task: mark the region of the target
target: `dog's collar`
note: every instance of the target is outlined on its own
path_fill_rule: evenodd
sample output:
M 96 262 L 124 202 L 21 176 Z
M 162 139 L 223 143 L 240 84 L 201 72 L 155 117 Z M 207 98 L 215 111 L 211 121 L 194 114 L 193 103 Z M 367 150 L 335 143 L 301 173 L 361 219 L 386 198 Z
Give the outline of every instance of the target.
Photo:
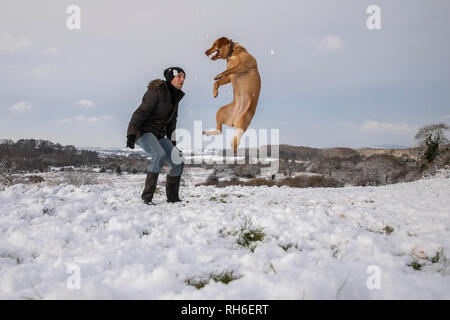
M 231 40 L 230 50 L 229 51 L 226 58 L 228 59 L 232 54 L 232 53 L 234 49 L 234 42 Z

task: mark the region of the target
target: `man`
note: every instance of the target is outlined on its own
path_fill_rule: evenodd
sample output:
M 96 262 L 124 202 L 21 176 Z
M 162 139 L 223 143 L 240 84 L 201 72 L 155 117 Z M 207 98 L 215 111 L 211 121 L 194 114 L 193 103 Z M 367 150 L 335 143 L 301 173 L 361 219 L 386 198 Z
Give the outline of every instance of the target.
M 166 183 L 166 193 L 168 202 L 179 202 L 179 188 L 180 180 L 184 165 L 182 158 L 182 153 L 176 147 L 175 131 L 178 114 L 178 105 L 185 93 L 181 91 L 185 78 L 185 73 L 183 69 L 178 67 L 171 67 L 164 70 L 165 81 L 158 79 L 151 81 L 140 105 L 133 114 L 129 123 L 127 134 L 127 146 L 133 150 L 135 143 L 139 146 L 152 157 L 147 172 L 144 189 L 141 197 L 145 204 L 153 204 L 152 200 L 156 187 L 159 174 L 163 166 L 165 160 L 170 163 L 171 169 L 167 176 Z

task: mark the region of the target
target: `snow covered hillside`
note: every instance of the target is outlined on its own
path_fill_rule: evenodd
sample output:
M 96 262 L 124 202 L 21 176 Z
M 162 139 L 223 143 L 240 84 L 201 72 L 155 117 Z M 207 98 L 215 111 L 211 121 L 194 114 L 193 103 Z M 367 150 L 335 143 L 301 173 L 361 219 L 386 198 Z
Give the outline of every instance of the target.
M 46 181 L 39 184 L 9 186 L 0 192 L 0 299 L 120 299 L 395 299 L 406 298 L 429 299 L 450 299 L 450 262 L 446 257 L 450 255 L 450 173 L 444 171 L 434 177 L 414 182 L 378 187 L 357 187 L 300 189 L 284 187 L 237 187 L 217 188 L 210 186 L 194 187 L 201 179 L 191 172 L 185 176 L 185 184 L 180 187 L 181 197 L 190 202 L 171 204 L 165 202 L 164 175 L 160 176 L 159 192 L 155 196 L 156 206 L 145 206 L 140 199 L 145 175 L 131 175 L 115 176 L 99 173 L 98 184 L 78 186 L 48 182 L 54 173 L 42 174 Z

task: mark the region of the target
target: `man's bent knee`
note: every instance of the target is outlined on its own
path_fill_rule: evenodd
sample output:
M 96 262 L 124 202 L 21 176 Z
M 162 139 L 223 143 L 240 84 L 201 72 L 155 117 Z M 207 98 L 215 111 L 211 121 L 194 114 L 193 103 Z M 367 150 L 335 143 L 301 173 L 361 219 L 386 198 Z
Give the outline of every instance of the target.
M 184 166 L 184 162 L 182 162 L 179 164 L 173 165 L 169 174 L 171 176 L 181 176 L 183 171 Z

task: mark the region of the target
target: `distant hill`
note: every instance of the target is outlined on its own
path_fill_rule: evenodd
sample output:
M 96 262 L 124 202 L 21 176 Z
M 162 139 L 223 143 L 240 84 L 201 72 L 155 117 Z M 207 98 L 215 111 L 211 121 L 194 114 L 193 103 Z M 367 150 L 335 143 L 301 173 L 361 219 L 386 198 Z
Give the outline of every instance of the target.
M 396 150 L 415 149 L 400 145 L 375 145 L 367 148 L 355 149 L 343 147 L 329 148 L 322 149 L 303 146 L 297 146 L 282 144 L 278 146 L 280 160 L 281 159 L 306 160 L 310 160 L 315 158 L 324 156 L 329 157 L 335 156 L 340 157 L 346 157 L 359 154 L 361 149 L 363 154 L 370 153 L 370 150 L 374 150 L 377 153 L 393 153 L 389 150 Z M 127 156 L 131 154 L 137 154 L 143 156 L 149 156 L 137 146 L 133 150 L 128 148 L 112 147 L 105 148 L 103 147 L 77 147 L 78 150 L 85 150 L 97 152 L 104 155 L 116 155 Z M 232 152 L 228 149 L 208 149 L 184 150 L 183 148 L 184 155 L 199 156 L 209 154 L 215 154 L 224 156 L 228 153 Z M 247 155 L 251 149 L 260 156 L 270 155 L 271 145 L 265 145 L 258 149 L 256 148 L 244 150 Z M 241 148 L 237 151 L 243 151 Z
M 394 148 L 385 149 L 381 148 L 370 148 L 354 149 L 341 147 L 320 149 L 303 146 L 284 145 L 266 145 L 259 148 L 242 150 L 245 156 L 245 164 L 225 163 L 225 156 L 234 155 L 222 150 L 201 149 L 197 150 L 185 150 L 184 155 L 192 157 L 201 157 L 199 162 L 192 162 L 186 161 L 185 166 L 200 167 L 217 171 L 232 169 L 237 176 L 250 176 L 255 177 L 267 163 L 263 163 L 267 157 L 278 158 L 277 173 L 287 176 L 300 173 L 321 175 L 336 181 L 337 185 L 378 185 L 415 180 L 426 174 L 432 174 L 434 170 L 450 165 L 450 145 L 442 146 L 442 153 L 432 164 L 428 165 L 420 158 L 420 148 L 406 148 L 402 149 Z M 71 145 L 65 146 L 45 140 L 21 139 L 16 142 L 4 138 L 0 142 L 0 172 L 13 173 L 43 171 L 49 171 L 54 167 L 75 170 L 67 167 L 83 167 L 88 170 L 97 169 L 101 172 L 115 172 L 120 168 L 123 172 L 145 173 L 150 159 L 146 153 L 138 149 L 131 150 L 122 148 L 76 148 Z M 205 160 L 211 153 L 218 159 L 213 163 Z M 256 163 L 249 161 L 254 154 L 260 161 Z
M 405 149 L 412 148 L 407 146 L 402 145 L 398 145 L 395 144 L 391 145 L 375 145 L 368 148 L 381 149 Z

